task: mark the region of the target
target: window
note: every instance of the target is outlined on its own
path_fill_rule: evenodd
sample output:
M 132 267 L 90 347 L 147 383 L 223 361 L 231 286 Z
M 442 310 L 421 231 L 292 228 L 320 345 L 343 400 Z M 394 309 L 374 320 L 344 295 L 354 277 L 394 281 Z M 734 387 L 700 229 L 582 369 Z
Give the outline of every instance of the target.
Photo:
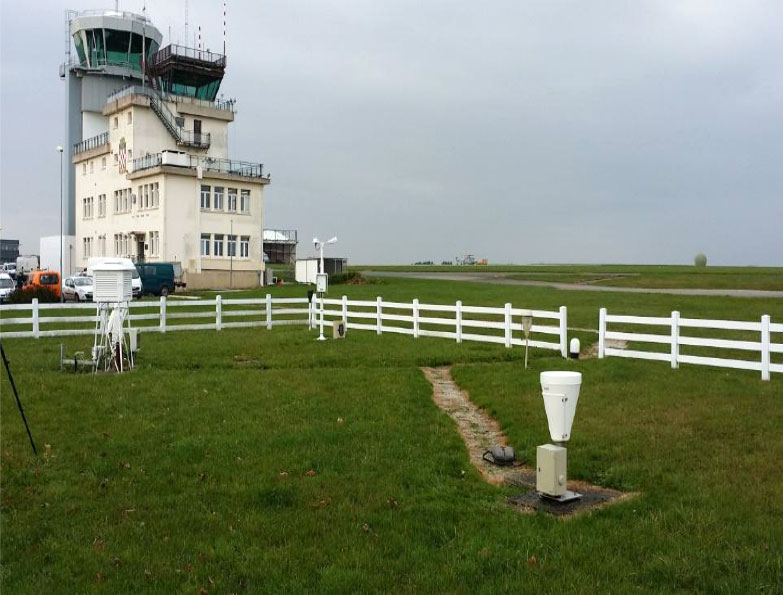
M 185 119 L 182 117 L 175 117 L 175 122 L 176 126 L 180 128 L 184 128 L 185 124 Z
M 158 231 L 151 231 L 149 234 L 149 251 L 152 256 L 158 256 L 160 251 L 160 239 Z
M 106 217 L 106 194 L 101 194 L 98 198 L 98 217 Z
M 127 153 L 128 157 L 128 161 L 131 161 L 133 158 L 133 154 L 132 149 L 128 149 Z
M 159 183 L 155 183 L 151 184 L 151 207 L 156 209 L 159 205 Z
M 210 256 L 210 234 L 201 234 L 200 238 L 200 252 L 201 256 Z
M 119 162 L 118 154 L 116 152 L 114 155 L 113 153 L 114 165 L 117 166 Z
M 92 159 L 89 163 L 90 170 L 90 174 L 94 173 L 94 162 Z
M 88 258 L 92 256 L 92 238 L 86 237 L 83 240 L 83 254 L 84 258 Z
M 213 252 L 214 256 L 218 256 L 223 257 L 223 234 L 215 234 L 213 244 Z
M 223 205 L 223 187 L 217 187 L 217 185 L 214 189 L 214 210 L 223 210 L 224 206 Z
M 228 188 L 228 211 L 233 212 L 237 211 L 237 190 L 234 188 Z
M 241 198 L 240 205 L 241 213 L 245 214 L 249 214 L 250 210 L 250 191 L 242 189 L 241 192 Z
M 240 241 L 240 258 L 249 258 L 249 248 L 250 236 L 241 236 Z
M 132 113 L 133 112 L 129 111 L 127 113 L 127 124 L 132 124 Z
M 237 235 L 227 235 L 228 240 L 227 255 L 230 257 L 236 257 L 236 241 Z
M 145 209 L 150 207 L 150 186 L 152 185 L 146 184 L 144 186 L 144 199 L 143 204 Z
M 122 234 L 114 234 L 114 256 L 120 256 L 122 252 Z
M 83 199 L 83 218 L 88 219 L 92 218 L 94 214 L 94 197 L 87 197 Z
M 82 175 L 86 175 L 87 171 L 87 164 L 85 163 L 83 163 L 83 168 Z
M 105 156 L 103 157 L 102 158 L 101 165 L 101 169 L 104 170 L 106 170 L 107 165 L 107 161 Z
M 106 237 L 107 236 L 103 235 L 99 237 L 100 241 L 100 256 L 106 256 Z
M 200 195 L 200 205 L 201 209 L 210 209 L 211 191 L 211 187 L 208 185 L 202 185 Z
M 118 117 L 114 117 L 113 121 L 113 125 L 114 129 L 118 129 L 119 123 L 119 119 Z

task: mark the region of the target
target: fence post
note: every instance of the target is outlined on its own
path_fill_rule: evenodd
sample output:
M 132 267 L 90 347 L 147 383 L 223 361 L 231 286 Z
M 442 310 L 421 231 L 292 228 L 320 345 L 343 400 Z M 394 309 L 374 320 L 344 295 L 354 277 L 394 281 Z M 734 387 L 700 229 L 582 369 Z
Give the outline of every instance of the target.
M 680 311 L 673 311 L 671 315 L 671 368 L 676 369 L 679 365 L 678 361 L 679 357 L 679 329 Z
M 414 298 L 412 303 L 413 305 L 413 337 L 418 339 L 419 335 L 419 302 L 418 298 Z
M 267 330 L 271 330 L 272 326 L 272 299 L 271 294 L 266 294 L 266 302 L 265 306 L 266 320 L 266 326 Z
M 160 296 L 160 306 L 159 319 L 160 317 L 159 325 L 159 329 L 161 333 L 166 333 L 166 320 L 167 300 L 166 296 Z
M 380 335 L 382 334 L 382 297 L 378 296 L 377 299 L 377 334 Z
M 215 300 L 216 312 L 216 330 L 218 331 L 222 330 L 222 295 L 217 295 Z
M 561 354 L 563 358 L 568 358 L 568 347 L 567 324 L 567 307 L 561 306 L 559 311 L 560 313 L 560 342 Z
M 505 306 L 504 318 L 505 342 L 505 347 L 510 349 L 511 345 L 511 310 L 512 306 L 511 303 L 506 303 Z
M 770 315 L 763 315 L 761 319 L 761 376 L 763 381 L 770 381 L 770 356 L 771 348 L 770 325 Z
M 599 327 L 598 332 L 599 336 L 598 351 L 598 358 L 602 360 L 605 356 L 605 344 L 606 322 L 607 311 L 606 308 L 600 308 L 599 313 Z
M 343 321 L 345 325 L 346 331 L 348 326 L 348 299 L 346 295 L 342 295 L 342 315 Z
M 38 298 L 33 298 L 32 303 L 32 327 L 33 335 L 36 339 L 40 337 L 39 309 L 39 302 Z
M 456 305 L 456 342 L 461 344 L 462 340 L 462 302 L 457 300 Z

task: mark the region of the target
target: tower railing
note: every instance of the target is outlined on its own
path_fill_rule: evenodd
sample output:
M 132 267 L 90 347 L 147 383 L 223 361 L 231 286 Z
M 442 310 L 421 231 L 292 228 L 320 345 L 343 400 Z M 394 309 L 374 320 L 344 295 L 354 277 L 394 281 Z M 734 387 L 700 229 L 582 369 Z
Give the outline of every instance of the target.
M 73 153 L 74 155 L 97 148 L 101 146 L 109 143 L 109 133 L 108 131 L 82 141 L 73 145 Z

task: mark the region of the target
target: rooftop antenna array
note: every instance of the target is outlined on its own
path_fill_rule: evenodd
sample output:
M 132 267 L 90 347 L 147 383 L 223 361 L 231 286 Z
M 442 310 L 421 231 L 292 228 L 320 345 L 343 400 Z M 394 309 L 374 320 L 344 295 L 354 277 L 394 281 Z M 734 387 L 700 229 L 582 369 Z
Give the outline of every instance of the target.
M 225 57 L 226 53 L 226 0 L 223 0 L 223 54 Z
M 187 47 L 188 41 L 188 0 L 185 0 L 185 10 L 184 17 L 185 15 L 184 32 L 184 43 Z

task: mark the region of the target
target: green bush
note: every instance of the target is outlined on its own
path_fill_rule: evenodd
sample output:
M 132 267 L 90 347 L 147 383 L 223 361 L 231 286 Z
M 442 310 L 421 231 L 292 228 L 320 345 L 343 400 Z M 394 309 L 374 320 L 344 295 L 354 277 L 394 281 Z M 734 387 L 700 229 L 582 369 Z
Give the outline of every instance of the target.
M 330 275 L 329 280 L 329 285 L 342 284 L 358 285 L 368 283 L 367 279 L 357 271 L 349 271 L 349 272 Z
M 707 263 L 707 258 L 705 254 L 701 253 L 700 253 L 695 256 L 694 261 L 694 265 L 697 267 L 706 267 Z
M 15 290 L 9 297 L 9 303 L 15 304 L 32 303 L 34 297 L 38 299 L 39 303 L 52 303 L 59 302 L 60 300 L 59 296 L 53 291 L 45 287 L 29 287 L 22 289 L 20 288 Z

